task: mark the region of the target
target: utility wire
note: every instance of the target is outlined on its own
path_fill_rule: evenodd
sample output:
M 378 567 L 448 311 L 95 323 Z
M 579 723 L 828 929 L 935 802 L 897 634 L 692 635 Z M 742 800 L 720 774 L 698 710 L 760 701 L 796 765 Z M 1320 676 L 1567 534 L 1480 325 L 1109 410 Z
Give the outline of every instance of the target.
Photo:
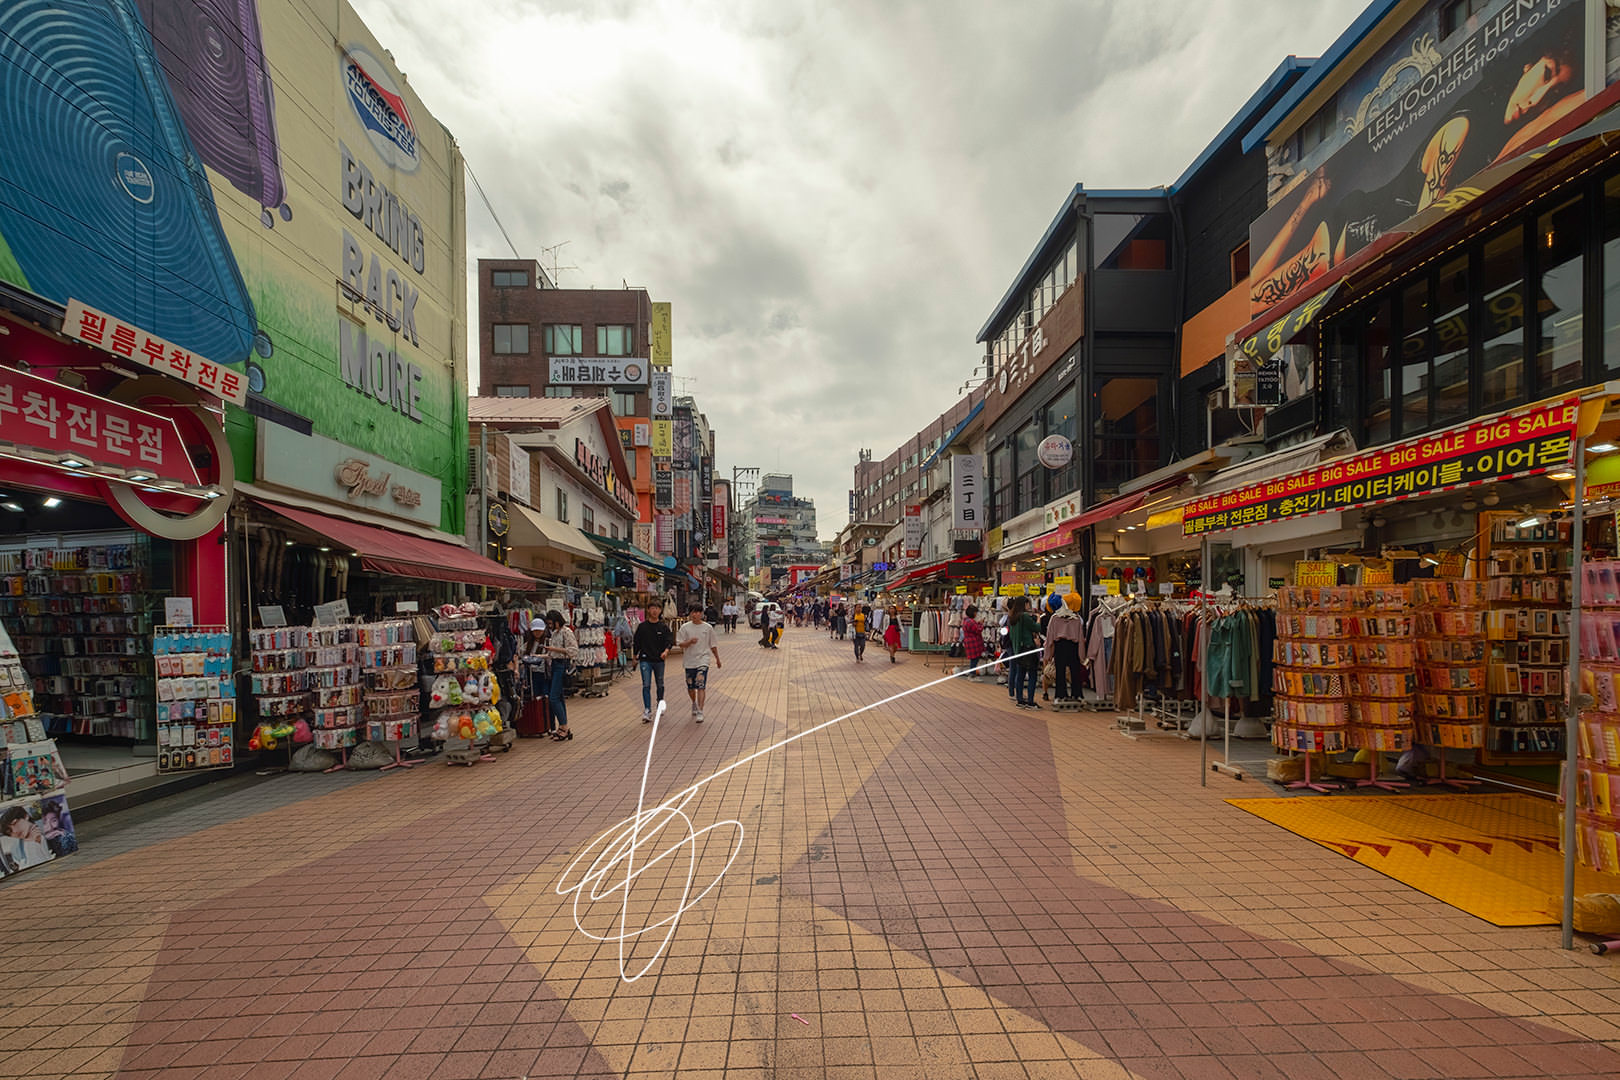
M 462 156 L 464 167 L 471 178 L 484 204 L 488 210 L 511 250 L 514 258 L 522 258 L 517 250 L 475 173 L 466 157 Z

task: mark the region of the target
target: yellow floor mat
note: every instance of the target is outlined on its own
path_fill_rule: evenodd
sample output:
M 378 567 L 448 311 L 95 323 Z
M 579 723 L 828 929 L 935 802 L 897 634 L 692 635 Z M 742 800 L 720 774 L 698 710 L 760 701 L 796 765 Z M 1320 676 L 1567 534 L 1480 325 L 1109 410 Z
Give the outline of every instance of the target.
M 1458 795 L 1310 798 L 1231 799 L 1227 802 L 1383 873 L 1433 897 L 1500 927 L 1557 924 L 1556 899 L 1562 892 L 1563 858 L 1559 848 L 1558 807 L 1551 801 L 1521 794 Z M 1620 893 L 1620 877 L 1577 866 L 1576 894 L 1595 892 Z

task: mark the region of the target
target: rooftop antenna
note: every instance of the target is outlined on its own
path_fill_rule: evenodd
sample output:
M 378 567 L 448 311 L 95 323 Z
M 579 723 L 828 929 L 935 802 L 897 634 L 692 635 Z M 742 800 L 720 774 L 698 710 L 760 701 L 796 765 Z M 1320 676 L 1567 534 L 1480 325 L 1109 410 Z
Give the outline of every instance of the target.
M 676 393 L 682 396 L 687 396 L 687 385 L 699 381 L 698 377 L 686 376 L 672 376 L 672 381 L 676 384 Z
M 562 248 L 572 241 L 566 240 L 555 245 L 541 248 L 542 256 L 549 256 L 550 266 L 550 274 L 553 284 L 557 287 L 561 287 L 559 275 L 561 271 L 576 271 L 580 269 L 578 266 L 570 265 L 563 266 L 559 264 L 559 255 Z M 546 265 L 543 258 L 542 266 Z

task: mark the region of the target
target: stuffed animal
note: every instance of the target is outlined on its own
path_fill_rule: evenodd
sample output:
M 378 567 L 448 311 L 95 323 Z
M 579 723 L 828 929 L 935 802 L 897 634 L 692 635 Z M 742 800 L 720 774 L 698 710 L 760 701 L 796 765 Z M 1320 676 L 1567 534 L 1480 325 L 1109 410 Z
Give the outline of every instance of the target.
M 478 675 L 478 701 L 486 703 L 493 703 L 496 691 L 494 678 L 487 670 Z
M 429 704 L 430 709 L 441 709 L 451 704 L 450 697 L 450 688 L 454 681 L 449 675 L 441 675 L 436 678 L 431 686 Z
M 475 674 L 469 674 L 463 685 L 463 701 L 468 704 L 476 704 L 482 701 L 479 677 Z
M 307 721 L 300 719 L 293 724 L 292 739 L 295 744 L 306 744 L 313 741 L 313 736 Z
M 457 726 L 456 731 L 459 738 L 471 740 L 477 735 L 475 723 L 471 713 L 460 713 L 456 721 Z

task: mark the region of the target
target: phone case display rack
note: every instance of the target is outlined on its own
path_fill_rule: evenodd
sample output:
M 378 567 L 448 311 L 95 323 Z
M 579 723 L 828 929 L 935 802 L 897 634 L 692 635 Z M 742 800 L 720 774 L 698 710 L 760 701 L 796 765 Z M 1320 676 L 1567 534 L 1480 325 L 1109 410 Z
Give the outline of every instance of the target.
M 1581 713 L 1578 725 L 1576 803 L 1576 851 L 1581 863 L 1611 873 L 1620 873 L 1620 561 L 1606 560 L 1584 562 L 1583 602 L 1581 633 L 1580 693 L 1590 696 L 1591 706 Z
M 1380 585 L 1347 588 L 1354 615 L 1349 619 L 1356 665 L 1350 675 L 1351 689 L 1349 742 L 1351 748 L 1368 753 L 1368 777 L 1355 781 L 1358 787 L 1370 786 L 1393 791 L 1410 785 L 1380 777 L 1384 754 L 1401 752 L 1412 748 L 1416 728 L 1415 705 L 1418 684 L 1410 586 Z
M 159 772 L 178 772 L 226 768 L 233 764 L 236 705 L 231 633 L 224 625 L 157 627 L 152 640 L 156 679 L 156 737 Z
M 358 741 L 358 728 L 364 717 L 357 627 L 350 625 L 267 628 L 248 631 L 251 654 L 250 689 L 255 698 L 262 746 L 267 738 L 272 750 L 278 741 L 290 738 L 298 721 L 307 722 L 315 747 L 344 752 Z
M 68 817 L 65 790 L 69 780 L 54 741 L 48 738 L 42 717 L 35 710 L 30 678 L 6 631 L 0 626 L 0 811 L 21 806 L 30 818 L 46 822 L 47 808 L 56 814 L 58 823 Z M 77 842 L 71 831 L 52 833 L 47 826 L 44 836 L 50 859 L 77 850 Z M 0 858 L 0 878 L 24 867 Z M 48 797 L 49 804 L 40 802 Z
M 476 618 L 443 618 L 423 646 L 422 687 L 427 696 L 433 736 L 445 743 L 447 764 L 469 764 L 494 758 L 479 747 L 481 741 L 493 749 L 509 750 L 515 733 L 503 728 L 496 707 L 499 691 L 491 666 L 491 652 L 485 645 L 487 638 Z
M 1486 678 L 1490 702 L 1482 760 L 1490 764 L 1551 761 L 1564 755 L 1565 728 L 1561 715 L 1565 694 L 1572 552 L 1571 525 L 1567 520 L 1521 527 L 1511 515 L 1490 515 L 1481 557 L 1488 572 L 1486 627 L 1489 649 Z
M 1436 784 L 1454 787 L 1468 787 L 1478 782 L 1446 776 L 1447 749 L 1477 750 L 1485 745 L 1488 709 L 1487 678 L 1488 645 L 1486 636 L 1487 582 L 1478 579 L 1438 578 L 1413 581 L 1418 676 L 1417 743 L 1436 748 L 1439 773 Z
M 1345 628 L 1352 611 L 1347 589 L 1294 587 L 1278 589 L 1277 635 L 1273 659 L 1274 720 L 1271 731 L 1273 745 L 1279 749 L 1304 754 L 1305 778 L 1286 785 L 1293 789 L 1310 789 L 1325 793 L 1337 787 L 1312 778 L 1312 759 L 1318 753 L 1337 753 L 1348 748 L 1350 677 L 1356 659 Z
M 149 542 L 138 539 L 133 542 L 25 548 L 0 551 L 0 615 L 13 620 L 17 652 L 32 675 L 37 708 L 48 733 L 144 740 L 154 738 L 153 667 L 148 645 L 152 631 L 148 593 Z
M 415 763 L 404 761 L 400 753 L 400 741 L 415 738 L 420 708 L 419 676 L 415 633 L 411 622 L 406 619 L 357 624 L 354 628 L 359 648 L 364 691 L 362 737 L 368 740 L 388 744 L 394 753 L 395 762 L 383 768 L 410 767 Z

